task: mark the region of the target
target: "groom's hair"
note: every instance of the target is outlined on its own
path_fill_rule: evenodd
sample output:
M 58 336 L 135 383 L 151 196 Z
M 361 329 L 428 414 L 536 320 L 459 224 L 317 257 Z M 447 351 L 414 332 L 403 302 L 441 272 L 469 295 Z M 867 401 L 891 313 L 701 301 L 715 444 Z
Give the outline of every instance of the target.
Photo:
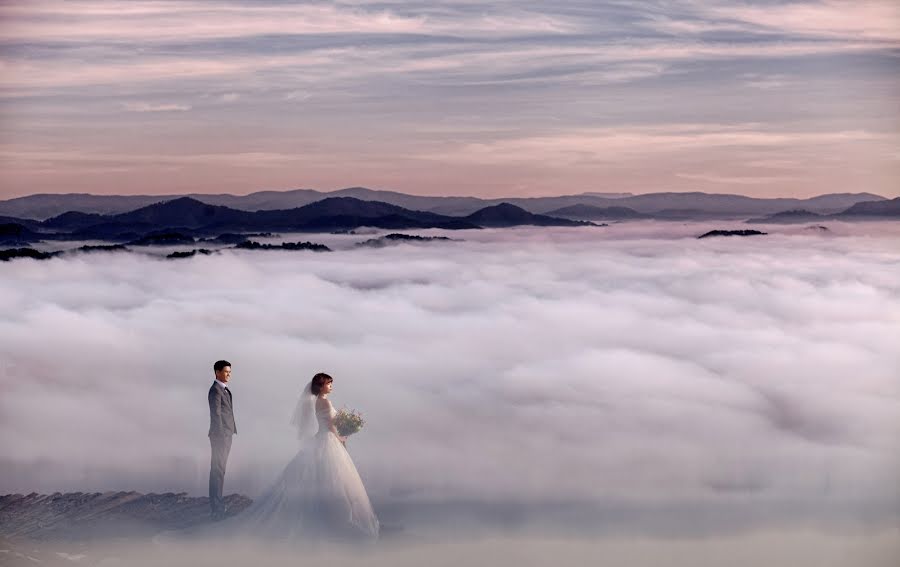
M 310 386 L 310 390 L 312 394 L 317 396 L 321 391 L 321 389 L 326 383 L 333 382 L 333 378 L 329 375 L 325 373 L 317 373 L 312 379 Z
M 219 371 L 220 371 L 226 367 L 230 367 L 231 363 L 225 360 L 219 360 L 214 363 L 214 371 L 218 372 Z

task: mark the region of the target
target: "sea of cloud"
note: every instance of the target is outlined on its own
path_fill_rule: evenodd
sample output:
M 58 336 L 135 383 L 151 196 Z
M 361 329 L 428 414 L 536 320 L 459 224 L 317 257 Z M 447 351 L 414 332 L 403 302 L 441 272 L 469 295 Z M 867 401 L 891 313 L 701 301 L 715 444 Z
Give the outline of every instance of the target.
M 718 538 L 665 538 L 629 537 L 600 539 L 496 536 L 452 541 L 380 541 L 377 545 L 358 548 L 348 548 L 332 545 L 315 548 L 274 545 L 257 541 L 232 540 L 211 545 L 206 541 L 164 545 L 135 541 L 120 541 L 77 546 L 70 543 L 12 544 L 0 541 L 0 552 L 11 552 L 7 556 L 23 565 L 48 565 L 54 567 L 69 567 L 73 565 L 207 567 L 239 566 L 280 567 L 284 565 L 350 567 L 361 565 L 376 567 L 457 567 L 461 565 L 530 567 L 603 565 L 635 567 L 657 567 L 661 565 L 688 565 L 694 567 L 719 567 L 723 565 L 739 567 L 815 565 L 819 567 L 895 567 L 900 548 L 900 532 L 896 531 L 852 537 L 842 534 L 823 534 L 801 529 L 730 535 Z
M 830 230 L 771 226 L 766 237 L 695 239 L 708 228 L 744 228 L 718 225 L 642 222 L 593 228 L 484 230 L 443 233 L 457 241 L 404 244 L 378 249 L 353 247 L 372 235 L 290 235 L 285 240 L 314 240 L 334 247 L 332 253 L 233 251 L 176 261 L 139 253 L 80 254 L 43 261 L 21 260 L 0 264 L 0 492 L 137 490 L 205 493 L 209 454 L 206 396 L 215 359 L 230 360 L 238 433 L 228 466 L 225 491 L 259 495 L 297 448 L 289 422 L 299 392 L 316 371 L 334 375 L 333 402 L 363 411 L 367 426 L 347 443 L 379 514 L 410 532 L 499 524 L 520 527 L 555 524 L 593 530 L 666 533 L 807 525 L 896 527 L 900 520 L 900 229 L 896 224 L 830 224 Z

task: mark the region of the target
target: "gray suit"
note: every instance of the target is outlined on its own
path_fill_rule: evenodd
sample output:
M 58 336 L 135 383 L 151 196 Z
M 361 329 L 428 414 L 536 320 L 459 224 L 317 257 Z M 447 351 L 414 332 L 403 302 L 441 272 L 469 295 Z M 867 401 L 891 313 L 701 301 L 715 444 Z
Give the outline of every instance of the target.
M 221 518 L 225 512 L 225 506 L 223 498 L 223 488 L 226 465 L 232 442 L 232 436 L 237 432 L 234 418 L 232 396 L 229 389 L 222 386 L 215 380 L 208 393 L 208 399 L 210 414 L 210 421 L 209 436 L 211 448 L 211 463 L 209 479 L 209 501 L 213 518 Z

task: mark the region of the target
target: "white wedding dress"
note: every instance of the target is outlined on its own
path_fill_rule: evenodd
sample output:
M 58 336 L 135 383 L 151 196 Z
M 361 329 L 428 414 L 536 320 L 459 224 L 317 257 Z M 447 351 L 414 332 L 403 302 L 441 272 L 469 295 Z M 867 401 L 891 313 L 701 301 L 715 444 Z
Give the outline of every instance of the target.
M 280 539 L 299 540 L 337 539 L 344 540 L 372 540 L 379 536 L 379 523 L 357 470 L 346 448 L 329 428 L 330 423 L 337 413 L 330 401 L 320 410 L 315 409 L 315 398 L 307 388 L 300 401 L 292 423 L 297 425 L 301 446 L 297 454 L 288 464 L 273 485 L 245 511 L 234 518 L 243 533 Z M 312 419 L 310 414 L 314 414 L 317 431 L 312 437 L 304 435 L 304 423 L 307 430 L 312 431 Z

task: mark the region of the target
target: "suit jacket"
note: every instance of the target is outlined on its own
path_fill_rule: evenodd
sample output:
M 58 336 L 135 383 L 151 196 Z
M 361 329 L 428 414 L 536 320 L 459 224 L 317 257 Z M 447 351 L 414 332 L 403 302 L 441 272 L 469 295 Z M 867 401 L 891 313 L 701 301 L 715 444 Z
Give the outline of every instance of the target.
M 229 436 L 237 433 L 234 417 L 232 397 L 230 390 L 221 386 L 214 382 L 210 388 L 208 395 L 208 399 L 210 414 L 210 427 L 208 435 L 211 437 L 216 436 Z

